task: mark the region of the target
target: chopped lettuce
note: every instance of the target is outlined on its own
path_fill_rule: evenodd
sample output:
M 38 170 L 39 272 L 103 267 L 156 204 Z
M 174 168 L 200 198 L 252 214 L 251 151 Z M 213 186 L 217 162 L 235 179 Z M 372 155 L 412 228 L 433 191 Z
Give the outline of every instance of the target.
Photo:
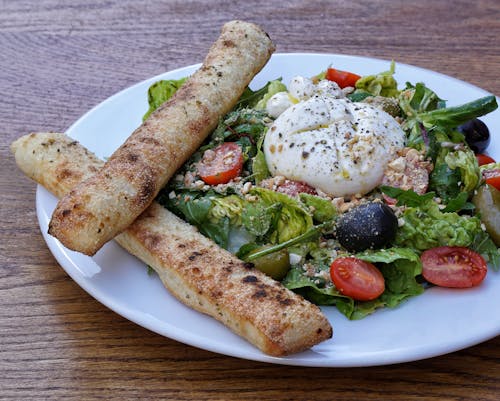
M 335 218 L 337 214 L 337 210 L 329 200 L 313 195 L 305 193 L 301 193 L 299 196 L 300 201 L 311 211 L 314 221 L 321 223 L 331 220 Z
M 456 150 L 449 147 L 441 147 L 435 162 L 435 167 L 430 176 L 429 189 L 435 191 L 445 204 L 459 201 L 464 205 L 469 196 L 477 187 L 480 181 L 479 168 L 476 156 L 468 147 L 463 147 Z
M 439 98 L 437 94 L 427 87 L 422 82 L 412 86 L 408 81 L 404 90 L 399 94 L 398 99 L 402 110 L 407 117 L 414 117 L 418 113 L 428 112 L 445 106 L 445 102 Z
M 270 232 L 274 232 L 282 210 L 282 204 L 276 203 L 270 205 L 266 205 L 260 202 L 248 202 L 244 213 L 241 215 L 242 223 L 248 232 L 258 237 L 263 238 L 261 242 L 267 242 L 263 237 Z
M 304 233 L 310 229 L 313 225 L 313 220 L 311 214 L 296 200 L 284 194 L 263 188 L 256 187 L 251 190 L 251 194 L 258 196 L 259 200 L 265 207 L 269 207 L 275 204 L 281 205 L 281 211 L 277 223 L 276 229 L 270 239 L 274 243 L 281 243 L 287 241 Z
M 400 94 L 397 88 L 397 82 L 394 77 L 395 69 L 395 64 L 392 60 L 389 70 L 375 75 L 364 76 L 356 82 L 356 92 L 363 92 L 368 93 L 373 96 L 396 97 Z
M 242 213 L 246 206 L 246 202 L 242 198 L 238 196 L 233 194 L 234 195 L 211 197 L 212 204 L 207 215 L 208 219 L 214 223 L 216 223 L 220 220 L 226 217 L 228 218 L 232 225 L 240 226 L 242 223 Z
M 396 246 L 408 247 L 422 251 L 431 248 L 441 246 L 470 246 L 473 242 L 476 235 L 482 231 L 480 220 L 476 217 L 466 215 L 462 216 L 454 212 L 441 212 L 438 204 L 433 201 L 429 201 L 418 207 L 410 207 L 406 208 L 401 217 L 403 224 L 398 230 L 394 242 Z
M 265 132 L 259 139 L 256 144 L 256 153 L 251 162 L 251 168 L 252 176 L 256 184 L 259 184 L 263 180 L 271 176 L 267 164 L 264 153 L 262 149 L 265 136 Z
M 219 199 L 219 195 L 212 192 L 205 193 L 190 191 L 184 191 L 171 198 L 166 191 L 162 191 L 157 199 L 159 203 L 167 208 L 199 229 L 201 233 L 211 239 L 223 248 L 227 249 L 229 243 L 230 221 L 229 212 L 227 215 L 223 215 L 216 221 L 211 213 L 214 203 L 214 199 Z
M 484 231 L 477 233 L 477 234 L 470 248 L 482 255 L 485 259 L 490 265 L 494 271 L 500 271 L 500 248 L 497 247 L 489 235 Z
M 235 109 L 246 108 L 260 109 L 264 109 L 268 99 L 276 93 L 288 90 L 287 89 L 286 86 L 281 82 L 281 78 L 274 80 L 269 82 L 263 87 L 255 91 L 247 87 L 240 98 L 235 107 Z
M 449 152 L 444 158 L 444 160 L 451 170 L 459 170 L 461 179 L 460 180 L 462 186 L 462 190 L 466 192 L 471 192 L 476 188 L 479 182 L 479 168 L 476 156 L 468 147 L 463 149 Z
M 149 87 L 148 92 L 148 100 L 149 108 L 145 115 L 143 116 L 143 120 L 146 120 L 152 112 L 153 112 L 162 104 L 172 97 L 172 96 L 178 89 L 188 78 L 182 78 L 178 80 L 161 80 L 154 83 Z
M 419 254 L 410 248 L 388 248 L 390 249 L 371 250 L 355 255 L 360 259 L 377 264 L 384 277 L 386 289 L 380 298 L 387 307 L 394 307 L 409 297 L 418 295 L 424 292 L 423 286 L 417 281 L 417 277 L 421 275 L 422 267 Z

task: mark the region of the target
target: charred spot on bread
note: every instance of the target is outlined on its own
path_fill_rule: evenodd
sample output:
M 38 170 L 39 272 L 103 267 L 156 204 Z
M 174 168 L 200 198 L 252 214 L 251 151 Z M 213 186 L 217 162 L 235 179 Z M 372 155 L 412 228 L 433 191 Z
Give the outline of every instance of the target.
M 141 184 L 140 189 L 135 199 L 138 205 L 143 205 L 148 204 L 155 195 L 156 185 L 152 176 L 146 173 L 145 179 Z
M 223 45 L 224 47 L 233 48 L 231 47 L 236 47 L 236 43 L 235 45 L 234 41 L 230 40 L 225 40 L 223 41 Z
M 187 258 L 191 261 L 194 261 L 197 257 L 202 255 L 202 253 L 195 251 L 193 252 L 192 252 L 190 256 Z
M 67 168 L 63 168 L 57 172 L 57 179 L 60 180 L 66 180 L 75 175 L 75 172 L 72 170 Z M 77 174 L 80 176 L 81 176 L 81 174 Z
M 247 275 L 249 276 L 245 276 L 242 280 L 243 283 L 255 283 L 259 281 L 259 280 L 256 276 L 252 275 Z
M 137 162 L 137 161 L 139 157 L 137 154 L 131 152 L 127 154 L 127 158 L 130 163 L 134 163 Z
M 258 299 L 267 297 L 267 293 L 264 289 L 260 289 L 256 291 L 252 296 L 253 299 Z

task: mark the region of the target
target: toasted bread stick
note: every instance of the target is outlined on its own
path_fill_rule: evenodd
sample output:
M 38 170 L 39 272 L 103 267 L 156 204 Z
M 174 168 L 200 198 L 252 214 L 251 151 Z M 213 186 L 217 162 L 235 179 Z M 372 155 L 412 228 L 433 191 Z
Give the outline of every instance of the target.
M 177 170 L 197 149 L 217 124 L 220 118 L 232 108 L 254 76 L 265 65 L 275 48 L 267 34 L 254 24 L 238 21 L 233 21 L 224 25 L 220 36 L 211 48 L 201 68 L 193 74 L 177 92 L 134 131 L 121 147 L 114 152 L 103 168 L 73 189 L 61 199 L 52 216 L 49 226 L 49 233 L 57 238 L 64 246 L 91 256 L 105 243 L 129 226 L 152 202 L 160 190 Z
M 120 245 L 155 270 L 164 284 L 177 299 L 196 310 L 212 316 L 267 354 L 277 356 L 299 352 L 331 337 L 332 328 L 320 309 L 248 264 L 243 262 L 202 235 L 192 226 L 186 223 L 154 201 L 148 209 L 121 234 L 114 238 Z M 92 175 L 103 163 L 78 143 L 65 135 L 52 133 L 40 133 L 25 136 L 14 142 L 11 147 L 19 167 L 29 177 L 42 185 L 59 197 L 71 190 L 79 181 Z

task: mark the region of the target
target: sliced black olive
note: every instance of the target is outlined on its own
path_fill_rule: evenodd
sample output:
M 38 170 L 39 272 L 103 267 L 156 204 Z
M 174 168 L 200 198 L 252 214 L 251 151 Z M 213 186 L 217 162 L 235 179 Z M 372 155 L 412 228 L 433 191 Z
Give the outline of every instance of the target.
M 375 249 L 382 247 L 394 239 L 398 224 L 397 218 L 392 210 L 386 204 L 379 202 L 370 202 L 358 206 L 348 211 L 338 219 L 336 226 L 336 236 L 341 245 L 348 250 L 354 252 L 362 251 L 370 248 Z
M 483 153 L 488 146 L 490 142 L 490 135 L 489 130 L 486 124 L 482 121 L 476 118 L 473 119 L 458 127 L 458 130 L 465 135 L 465 140 L 471 149 L 476 153 Z

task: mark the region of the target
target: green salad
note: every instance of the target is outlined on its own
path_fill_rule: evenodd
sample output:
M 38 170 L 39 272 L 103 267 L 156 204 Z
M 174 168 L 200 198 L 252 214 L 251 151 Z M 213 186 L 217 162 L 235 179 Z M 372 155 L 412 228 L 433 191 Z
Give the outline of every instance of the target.
M 481 284 L 489 267 L 496 272 L 500 267 L 500 204 L 499 187 L 500 165 L 485 154 L 489 136 L 488 128 L 477 118 L 498 108 L 495 97 L 489 96 L 455 107 L 447 107 L 445 101 L 423 83 L 406 83 L 401 89 L 394 78 L 395 66 L 392 62 L 389 70 L 364 77 L 330 67 L 313 77 L 295 77 L 287 86 L 278 78 L 257 91 L 247 88 L 232 111 L 220 119 L 219 125 L 158 195 L 158 202 L 197 228 L 213 241 L 318 305 L 333 305 L 349 319 L 360 319 L 382 307 L 392 308 L 434 285 L 463 288 Z M 172 96 L 186 79 L 158 81 L 149 88 L 148 99 L 150 107 L 144 118 Z

